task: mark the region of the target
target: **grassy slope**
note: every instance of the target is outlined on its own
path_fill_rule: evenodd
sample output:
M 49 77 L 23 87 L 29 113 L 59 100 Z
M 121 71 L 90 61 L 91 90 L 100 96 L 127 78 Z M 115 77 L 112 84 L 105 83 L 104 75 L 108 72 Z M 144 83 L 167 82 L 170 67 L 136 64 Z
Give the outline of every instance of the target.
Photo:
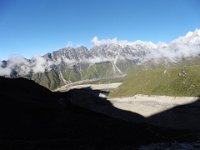
M 63 65 L 64 66 L 59 66 L 60 68 L 58 69 L 49 71 L 49 72 L 34 74 L 31 79 L 43 86 L 48 88 L 52 90 L 57 88 L 65 84 L 63 80 L 64 79 L 65 80 L 69 82 L 74 82 L 82 80 L 93 79 L 104 79 L 113 77 L 119 74 L 119 73 L 114 71 L 113 68 L 112 64 L 109 62 L 106 62 L 102 63 L 97 63 L 92 65 L 88 64 L 83 64 L 75 65 L 71 67 Z M 61 74 L 62 72 L 62 77 L 61 76 L 60 72 Z
M 165 69 L 167 68 L 162 67 L 151 69 L 143 69 L 133 72 L 128 75 L 124 81 L 123 85 L 119 87 L 120 88 L 110 94 L 111 97 L 124 96 L 131 96 L 137 94 L 158 95 L 180 96 L 199 96 L 200 94 L 200 66 L 196 65 L 192 65 L 194 66 L 182 67 L 176 67 Z

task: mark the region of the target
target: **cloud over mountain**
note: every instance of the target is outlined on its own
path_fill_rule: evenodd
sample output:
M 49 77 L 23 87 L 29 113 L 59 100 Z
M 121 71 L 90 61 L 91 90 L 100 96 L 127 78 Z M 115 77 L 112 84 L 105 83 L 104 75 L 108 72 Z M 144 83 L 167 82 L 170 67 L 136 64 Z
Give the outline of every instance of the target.
M 171 61 L 178 61 L 178 59 L 188 57 L 194 57 L 200 54 L 200 29 L 197 29 L 193 32 L 189 32 L 184 36 L 182 36 L 174 40 L 167 44 L 166 43 L 162 43 L 161 45 L 158 44 L 156 49 L 153 49 L 151 52 L 149 57 L 153 59 L 161 58 L 163 57 L 167 58 Z
M 97 63 L 101 62 L 110 61 L 116 66 L 116 62 L 120 60 L 129 60 L 141 63 L 150 59 L 154 59 L 155 61 L 160 58 L 164 57 L 172 61 L 176 61 L 183 57 L 191 57 L 196 56 L 200 54 L 200 30 L 197 29 L 193 32 L 189 32 L 184 36 L 182 36 L 174 40 L 169 43 L 163 43 L 161 42 L 156 44 L 150 41 L 144 41 L 136 40 L 138 41 L 117 40 L 117 38 L 109 39 L 104 39 L 100 40 L 95 36 L 91 41 L 94 46 L 90 49 L 85 48 L 87 47 L 81 46 L 76 48 L 70 47 L 64 48 L 54 52 L 47 54 L 44 56 L 36 56 L 31 59 L 30 60 L 22 57 L 15 57 L 3 62 L 4 61 L 0 61 L 0 75 L 12 75 L 13 71 L 20 75 L 25 75 L 31 73 L 36 73 L 48 71 L 52 69 L 53 67 L 58 65 L 64 62 L 66 65 L 75 64 L 83 62 L 92 63 Z
M 93 45 L 94 46 L 109 45 L 118 45 L 124 47 L 128 46 L 137 47 L 137 45 L 145 45 L 149 48 L 155 48 L 157 47 L 156 44 L 152 43 L 154 42 L 148 41 L 143 41 L 139 40 L 135 41 L 119 40 L 116 39 L 118 38 L 108 39 L 101 39 L 100 41 L 96 35 L 91 41 Z
M 50 68 L 53 63 L 54 62 L 50 62 L 44 58 L 40 56 L 35 56 L 30 60 L 20 56 L 16 56 L 11 58 L 10 59 L 3 63 L 3 62 L 4 61 L 0 62 L 0 75 L 2 76 L 11 75 L 12 73 L 16 73 L 20 76 L 26 75 L 32 72 L 32 73 L 36 73 L 43 72 L 46 70 L 50 70 Z

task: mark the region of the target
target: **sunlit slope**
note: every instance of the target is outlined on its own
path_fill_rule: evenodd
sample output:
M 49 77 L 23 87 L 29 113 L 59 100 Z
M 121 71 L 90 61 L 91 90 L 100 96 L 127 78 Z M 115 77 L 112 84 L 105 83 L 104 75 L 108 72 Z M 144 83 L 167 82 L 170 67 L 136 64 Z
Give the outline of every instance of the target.
M 34 74 L 31 76 L 31 79 L 43 86 L 47 88 L 52 90 L 69 83 L 83 80 L 98 79 L 111 79 L 117 76 L 119 76 L 123 74 L 117 70 L 114 65 L 110 62 L 103 62 L 105 63 L 88 64 L 84 64 L 84 63 L 76 65 L 69 67 L 70 66 L 61 65 L 54 69 L 44 73 L 40 73 Z M 30 78 L 29 76 L 26 78 Z
M 192 65 L 194 66 L 180 67 L 172 67 L 168 68 L 164 67 L 160 67 L 152 69 L 139 69 L 136 71 L 129 73 L 129 74 L 126 78 L 121 86 L 110 94 L 111 97 L 124 96 L 132 96 L 136 94 L 158 95 L 179 96 L 199 96 L 200 94 L 200 65 Z

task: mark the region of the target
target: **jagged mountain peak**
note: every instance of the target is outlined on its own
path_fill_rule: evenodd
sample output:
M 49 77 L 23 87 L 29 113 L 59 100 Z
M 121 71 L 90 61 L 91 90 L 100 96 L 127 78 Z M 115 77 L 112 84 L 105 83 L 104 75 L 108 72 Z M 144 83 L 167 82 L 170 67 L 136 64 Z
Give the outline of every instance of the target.
M 131 42 L 125 40 L 109 39 L 100 40 L 96 37 L 92 39 L 93 46 L 92 48 L 88 48 L 84 46 L 80 46 L 75 48 L 73 47 L 66 47 L 45 55 L 41 57 L 39 56 L 31 59 L 19 58 L 9 59 L 8 61 L 0 63 L 0 75 L 5 75 L 5 74 L 9 75 L 13 70 L 20 75 L 25 75 L 31 72 L 36 73 L 41 72 L 48 71 L 57 66 L 61 64 L 64 65 L 71 65 L 71 66 L 82 63 L 87 63 L 92 64 L 110 61 L 113 64 L 117 64 L 119 65 L 122 60 L 125 61 L 134 62 L 134 64 L 138 62 L 144 62 L 150 59 L 157 59 L 165 58 L 171 60 L 176 61 L 180 58 L 194 56 L 200 54 L 200 30 L 197 29 L 193 32 L 189 32 L 185 35 L 169 43 L 162 43 L 155 44 L 150 41 L 141 41 L 139 40 Z

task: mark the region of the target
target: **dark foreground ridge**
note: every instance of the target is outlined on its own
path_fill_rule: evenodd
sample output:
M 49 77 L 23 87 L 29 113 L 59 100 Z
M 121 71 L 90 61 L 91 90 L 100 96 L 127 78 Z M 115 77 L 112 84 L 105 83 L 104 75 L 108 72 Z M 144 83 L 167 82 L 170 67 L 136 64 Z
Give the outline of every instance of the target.
M 30 80 L 24 79 L 11 79 L 0 77 L 0 120 L 1 118 L 0 127 L 0 149 L 39 149 L 46 149 L 50 150 L 53 149 L 57 150 L 62 149 L 120 149 L 124 148 L 131 149 L 137 148 L 138 146 L 143 145 L 160 142 L 192 142 L 198 140 L 199 132 L 198 130 L 177 130 L 168 128 L 152 126 L 145 123 L 141 123 L 127 122 L 122 120 L 109 117 L 100 113 L 95 112 L 76 104 L 76 101 L 93 101 L 102 107 L 107 106 L 103 109 L 113 110 L 109 113 L 114 113 L 118 116 L 127 116 L 141 120 L 147 119 L 138 114 L 118 109 L 112 106 L 110 102 L 91 93 L 91 91 L 87 89 L 77 90 L 73 90 L 63 93 L 54 93 Z M 156 115 L 155 118 L 165 115 L 161 113 Z

